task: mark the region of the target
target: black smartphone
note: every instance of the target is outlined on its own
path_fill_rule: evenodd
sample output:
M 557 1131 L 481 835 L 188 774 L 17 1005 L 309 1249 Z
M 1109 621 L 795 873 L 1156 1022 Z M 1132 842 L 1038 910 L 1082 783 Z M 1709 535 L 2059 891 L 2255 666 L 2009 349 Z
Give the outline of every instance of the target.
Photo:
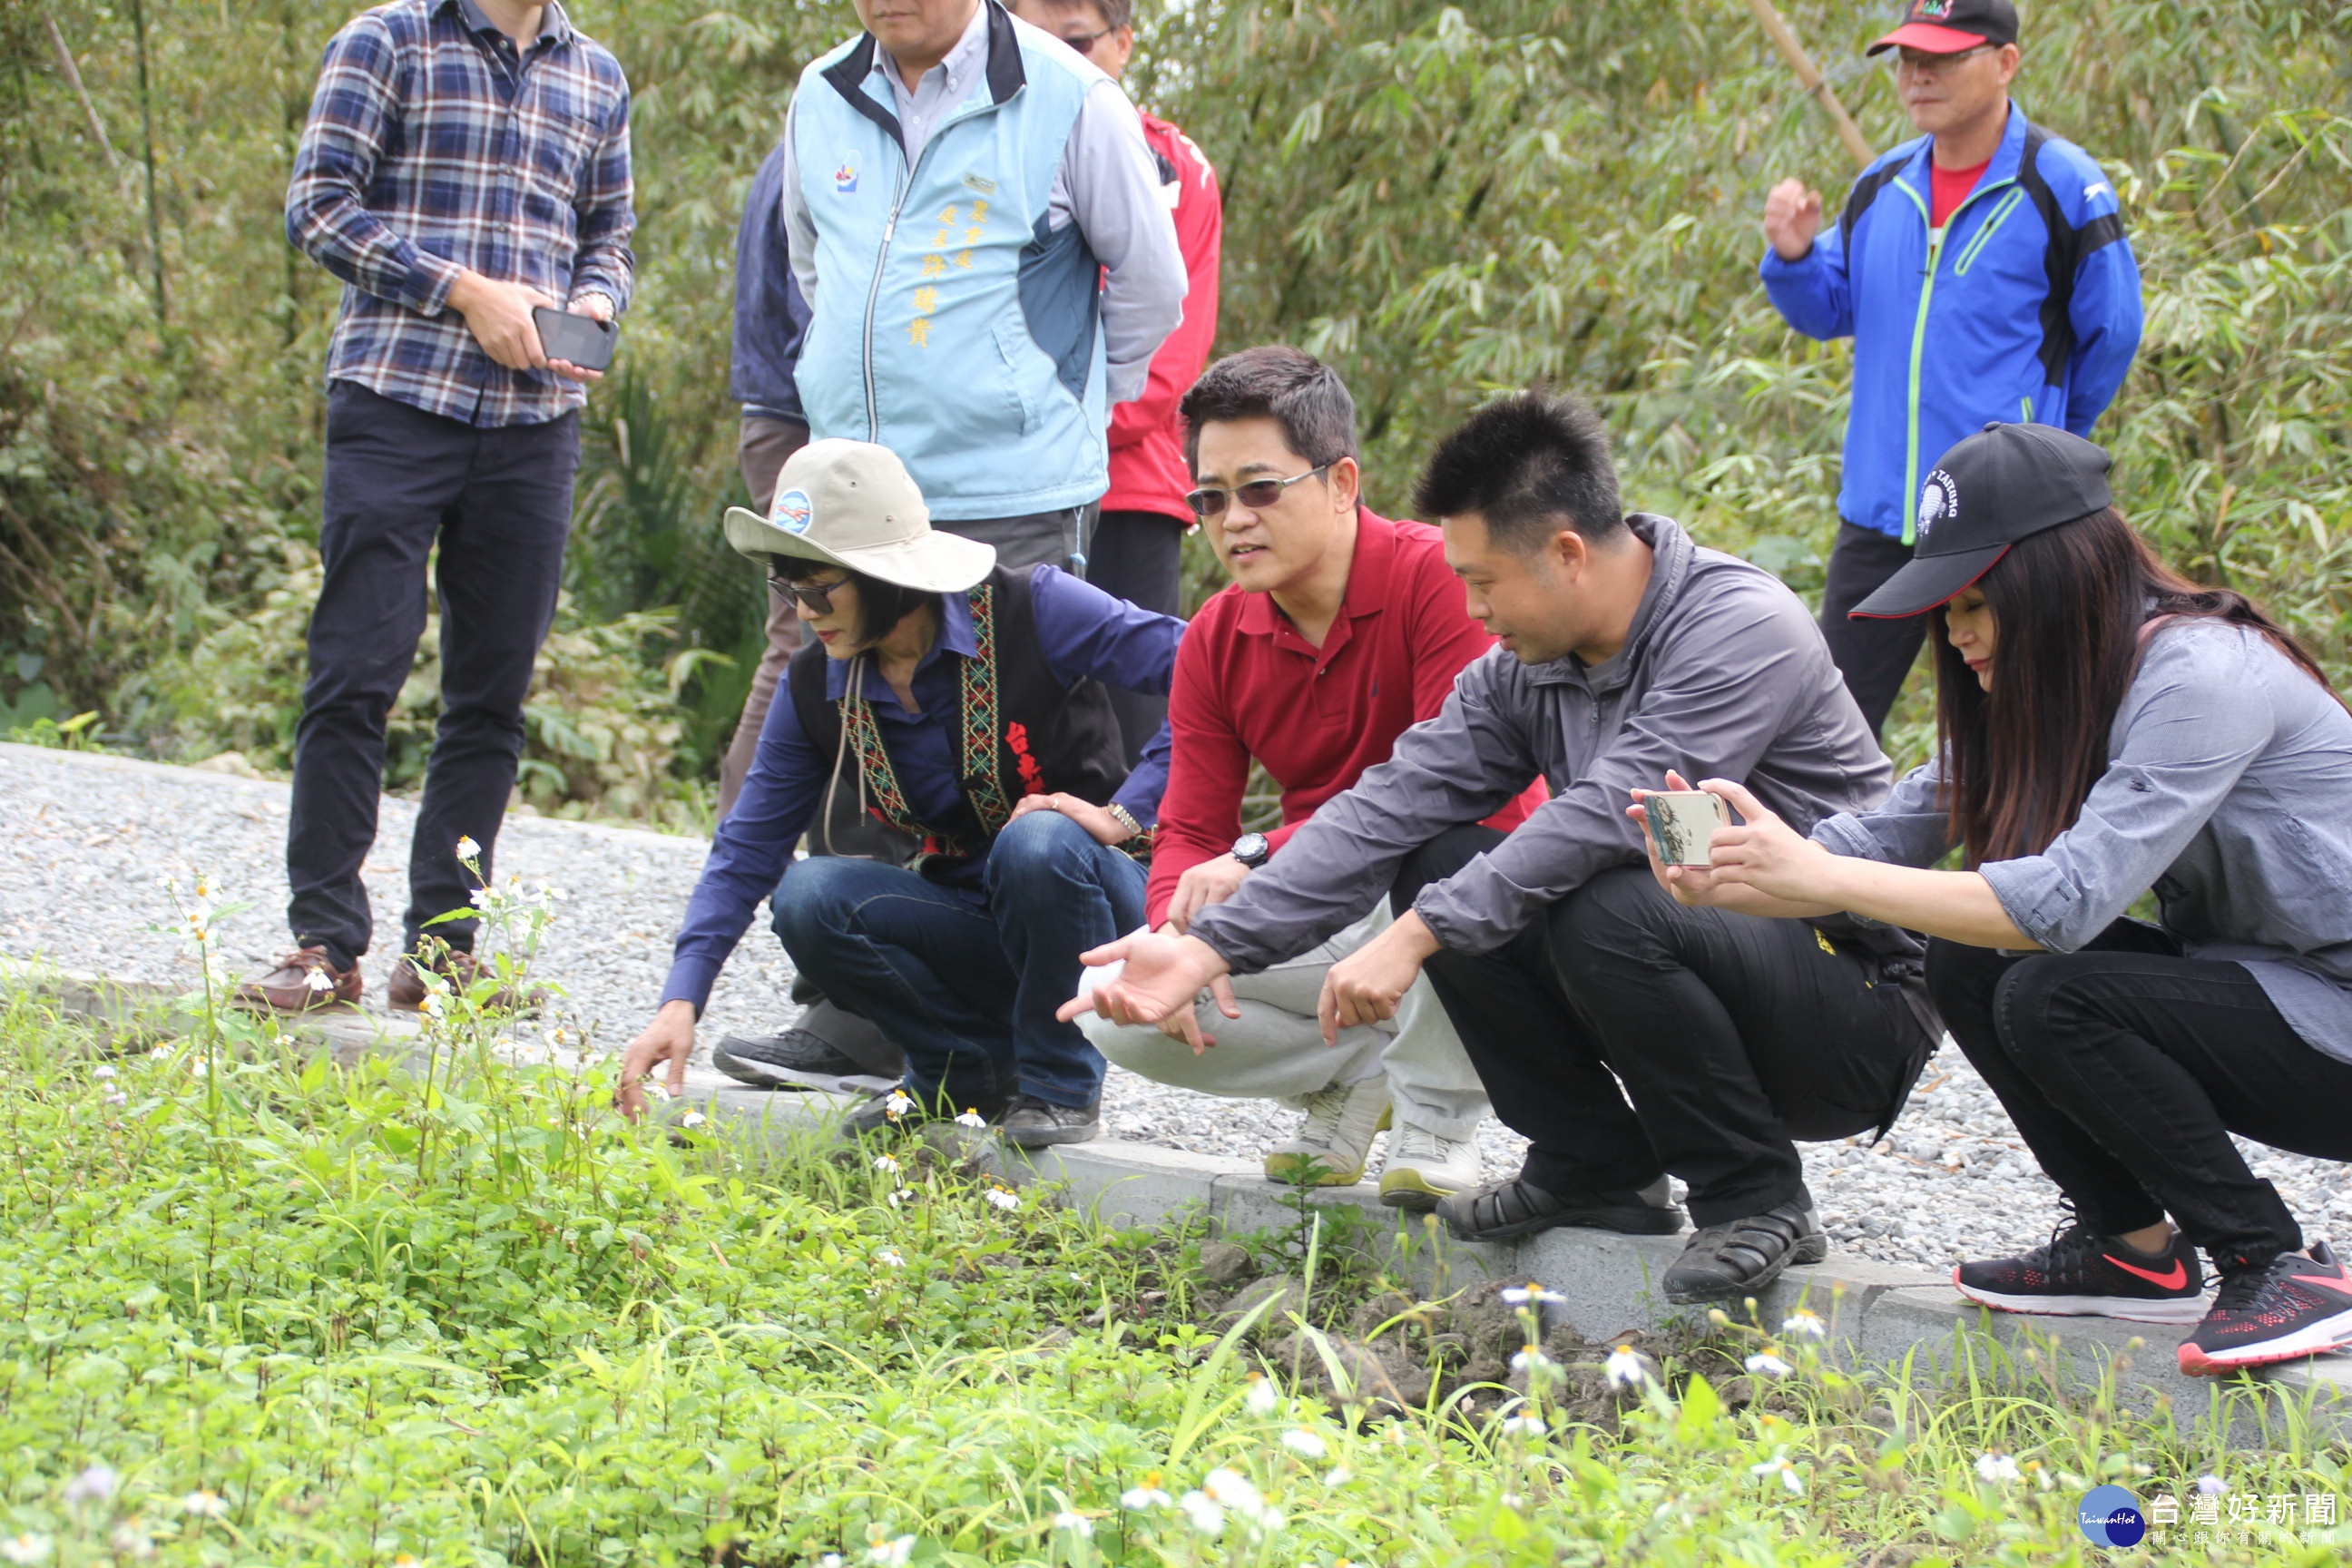
M 533 315 L 544 354 L 550 359 L 566 361 L 583 369 L 603 371 L 610 367 L 615 353 L 620 330 L 617 324 L 603 322 L 589 315 L 543 307 L 534 307 Z

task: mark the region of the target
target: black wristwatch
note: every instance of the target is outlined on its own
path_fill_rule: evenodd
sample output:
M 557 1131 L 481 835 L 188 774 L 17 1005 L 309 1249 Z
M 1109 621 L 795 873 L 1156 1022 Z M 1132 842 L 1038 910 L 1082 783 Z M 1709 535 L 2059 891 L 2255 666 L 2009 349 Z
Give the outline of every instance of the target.
M 1272 848 L 1265 834 L 1257 832 L 1247 832 L 1237 837 L 1229 853 L 1244 867 L 1253 870 L 1264 865 L 1270 857 Z

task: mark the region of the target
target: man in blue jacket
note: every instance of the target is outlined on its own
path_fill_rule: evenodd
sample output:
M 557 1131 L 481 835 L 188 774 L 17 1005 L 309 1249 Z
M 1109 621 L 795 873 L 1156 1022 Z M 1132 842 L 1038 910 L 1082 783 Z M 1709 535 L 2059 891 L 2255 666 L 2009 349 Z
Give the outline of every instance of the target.
M 1083 571 L 1084 528 L 1107 488 L 1109 408 L 1141 393 L 1156 350 L 1181 319 L 1188 279 L 1155 164 L 1134 109 L 1110 78 L 1058 38 L 1010 16 L 997 0 L 856 0 L 865 32 L 809 64 L 788 110 L 782 201 L 795 281 L 813 313 L 795 377 L 812 435 L 882 444 L 905 462 L 940 528 L 993 546 L 1005 566 L 1051 563 Z
M 1815 339 L 1854 338 L 1854 378 L 1839 503 L 1841 528 L 1831 557 L 1821 625 L 1834 658 L 1874 732 L 1883 725 L 1923 641 L 1925 620 L 1849 619 L 1849 613 L 1912 557 L 1915 501 L 1936 456 L 1989 421 L 2041 422 L 2085 437 L 2121 385 L 2143 327 L 2138 276 L 2111 185 L 2088 154 L 2027 121 L 2008 96 L 2020 62 L 2017 16 L 2010 0 L 1914 0 L 1906 24 L 1871 45 L 1869 54 L 1896 50 L 1895 84 L 1919 137 L 1881 156 L 1855 183 L 1833 228 L 1822 234 L 1822 197 L 1796 180 L 1782 181 L 1768 196 L 1761 277 L 1771 301 L 1793 328 Z

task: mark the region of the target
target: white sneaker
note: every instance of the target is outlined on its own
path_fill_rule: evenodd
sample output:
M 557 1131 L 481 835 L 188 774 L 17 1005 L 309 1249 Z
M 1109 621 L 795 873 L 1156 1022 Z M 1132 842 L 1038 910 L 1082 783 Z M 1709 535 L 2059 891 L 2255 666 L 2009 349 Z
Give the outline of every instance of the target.
M 1268 1180 L 1297 1185 L 1350 1185 L 1363 1179 L 1372 1138 L 1391 1125 L 1391 1103 L 1385 1074 L 1346 1085 L 1334 1085 L 1308 1098 L 1304 1123 L 1295 1138 L 1274 1146 L 1264 1157 L 1264 1171 Z
M 1414 1210 L 1431 1210 L 1443 1198 L 1478 1187 L 1485 1181 L 1481 1155 L 1475 1141 L 1449 1139 L 1409 1121 L 1400 1121 L 1391 1134 L 1383 1173 L 1378 1187 L 1382 1204 Z

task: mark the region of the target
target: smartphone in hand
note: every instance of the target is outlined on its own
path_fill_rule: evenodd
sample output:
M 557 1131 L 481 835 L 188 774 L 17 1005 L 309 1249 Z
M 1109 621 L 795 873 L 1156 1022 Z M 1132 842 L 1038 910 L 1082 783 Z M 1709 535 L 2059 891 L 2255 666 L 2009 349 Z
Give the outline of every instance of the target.
M 608 369 L 615 354 L 620 330 L 618 324 L 604 322 L 589 315 L 541 306 L 533 309 L 533 319 L 540 335 L 542 351 L 548 359 L 565 361 L 584 370 L 602 371 Z

